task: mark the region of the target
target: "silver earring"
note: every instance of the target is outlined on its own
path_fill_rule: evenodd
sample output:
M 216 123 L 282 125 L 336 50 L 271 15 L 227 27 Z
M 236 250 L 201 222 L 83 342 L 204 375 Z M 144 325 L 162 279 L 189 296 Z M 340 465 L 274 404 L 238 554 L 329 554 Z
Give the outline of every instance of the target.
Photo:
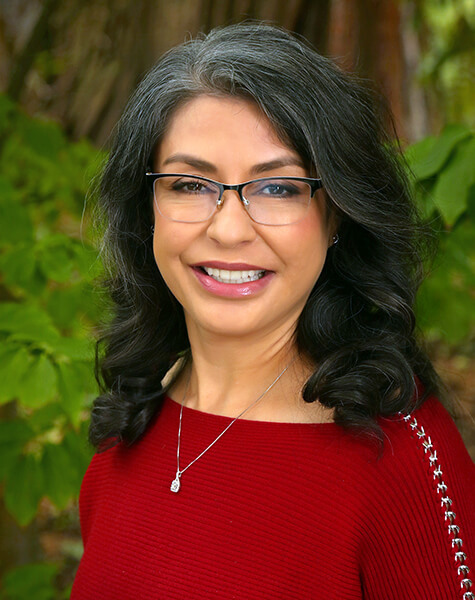
M 154 233 L 154 225 L 151 225 L 151 229 L 150 227 L 152 233 Z
M 336 245 L 338 243 L 339 239 L 339 235 L 337 234 L 335 234 L 332 238 L 332 245 Z

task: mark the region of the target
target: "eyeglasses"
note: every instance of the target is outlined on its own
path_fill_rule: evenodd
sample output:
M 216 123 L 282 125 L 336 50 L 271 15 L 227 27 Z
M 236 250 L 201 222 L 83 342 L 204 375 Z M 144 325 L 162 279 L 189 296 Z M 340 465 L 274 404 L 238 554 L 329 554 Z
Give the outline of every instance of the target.
M 294 177 L 269 177 L 257 179 L 234 185 L 223 184 L 204 177 L 185 174 L 147 173 L 146 177 L 152 189 L 156 206 L 161 215 L 170 220 L 185 223 L 195 223 L 207 221 L 224 203 L 223 193 L 228 190 L 236 191 L 251 219 L 257 223 L 267 225 L 284 225 L 296 223 L 305 217 L 312 198 L 316 191 L 323 187 L 321 179 Z

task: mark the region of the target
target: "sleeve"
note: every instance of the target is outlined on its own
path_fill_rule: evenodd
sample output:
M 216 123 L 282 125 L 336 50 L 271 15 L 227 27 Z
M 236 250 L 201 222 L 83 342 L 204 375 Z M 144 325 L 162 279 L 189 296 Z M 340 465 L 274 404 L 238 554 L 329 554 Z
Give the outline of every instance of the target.
M 79 515 L 82 541 L 85 548 L 89 535 L 91 529 L 94 516 L 94 510 L 96 491 L 96 473 L 97 455 L 94 455 L 90 463 L 83 479 L 79 496 Z
M 111 479 L 111 460 L 114 449 L 110 449 L 102 453 L 97 453 L 93 456 L 84 476 L 80 490 L 79 501 L 79 514 L 82 540 L 84 548 L 86 547 L 88 540 L 100 507 L 104 507 L 104 499 L 110 487 Z
M 474 540 L 475 534 L 475 467 L 449 414 L 434 397 L 412 414 L 390 422 L 384 428 L 386 439 L 386 450 L 372 477 L 373 489 L 367 491 L 366 521 L 364 538 L 362 545 L 360 571 L 364 599 L 409 600 L 437 599 L 444 600 L 475 600 L 475 590 L 471 580 L 475 558 Z

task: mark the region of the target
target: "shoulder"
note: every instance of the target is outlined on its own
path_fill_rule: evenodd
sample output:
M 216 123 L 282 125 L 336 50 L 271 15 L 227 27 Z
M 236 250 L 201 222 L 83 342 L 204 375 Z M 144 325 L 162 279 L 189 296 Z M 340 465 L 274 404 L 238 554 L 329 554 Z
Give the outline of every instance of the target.
M 415 477 L 413 484 L 422 484 L 427 479 L 433 482 L 433 486 L 439 495 L 444 491 L 444 478 L 451 481 L 457 486 L 459 482 L 470 484 L 472 491 L 475 484 L 475 467 L 453 420 L 447 410 L 437 398 L 429 397 L 422 406 L 410 414 L 396 416 L 389 419 L 378 419 L 384 434 L 384 450 L 380 466 L 389 470 L 404 468 L 406 478 Z M 418 481 L 423 472 L 426 476 L 422 481 Z
M 395 476 L 395 471 L 401 473 L 407 486 L 411 487 L 413 502 L 417 500 L 417 491 L 430 493 L 435 502 L 442 510 L 443 519 L 450 521 L 456 504 L 461 514 L 471 513 L 470 506 L 475 494 L 475 466 L 466 448 L 452 417 L 437 398 L 431 397 L 421 407 L 410 414 L 398 416 L 386 421 L 380 420 L 385 436 L 386 449 L 381 462 L 391 476 Z
M 364 436 L 338 430 L 327 450 L 328 458 L 343 471 L 350 487 L 372 491 L 364 495 L 364 503 L 374 511 L 378 518 L 398 520 L 407 511 L 407 518 L 419 519 L 418 512 L 427 514 L 427 507 L 437 511 L 437 518 L 441 516 L 443 522 L 446 517 L 445 513 L 457 505 L 460 516 L 472 513 L 470 506 L 475 496 L 475 467 L 452 417 L 437 398 L 429 397 L 420 408 L 408 415 L 397 415 L 390 418 L 379 418 L 378 422 L 382 429 L 384 438 L 383 449 L 379 452 L 378 445 Z
M 468 505 L 475 493 L 475 467 L 453 420 L 449 413 L 437 398 L 431 396 L 422 406 L 410 414 L 379 420 L 384 433 L 384 450 L 380 459 L 372 463 L 373 474 L 381 484 L 387 486 L 391 481 L 399 486 L 393 489 L 393 494 L 397 496 L 398 489 L 410 495 L 414 507 L 421 498 L 420 494 L 428 494 L 443 511 L 442 516 L 446 519 L 446 512 L 450 513 L 455 503 L 464 511 L 469 509 Z
M 414 477 L 414 484 L 421 483 L 422 472 L 437 484 L 439 480 L 437 466 L 444 466 L 448 478 L 456 480 L 460 479 L 459 474 L 467 475 L 470 482 L 475 476 L 475 468 L 453 419 L 439 400 L 430 396 L 419 408 L 409 415 L 400 414 L 387 418 L 379 417 L 378 421 L 383 433 L 383 449 L 378 453 L 378 442 L 362 433 L 355 433 L 337 428 L 333 429 L 334 434 L 333 445 L 329 450 L 342 465 L 350 461 L 360 473 L 364 470 L 365 476 L 375 476 L 375 485 L 403 472 L 405 480 Z
M 475 468 L 452 418 L 437 398 L 429 398 L 421 407 L 409 415 L 399 415 L 390 419 L 380 419 L 385 438 L 384 452 L 380 459 L 367 462 L 368 491 L 365 518 L 373 527 L 366 529 L 362 549 L 362 557 L 381 564 L 381 568 L 391 568 L 394 585 L 401 589 L 411 579 L 425 590 L 420 597 L 431 597 L 427 590 L 435 594 L 443 592 L 449 594 L 462 589 L 460 585 L 469 585 L 467 574 L 475 558 L 475 523 L 472 500 L 475 496 Z M 369 570 L 363 567 L 369 582 L 372 576 Z

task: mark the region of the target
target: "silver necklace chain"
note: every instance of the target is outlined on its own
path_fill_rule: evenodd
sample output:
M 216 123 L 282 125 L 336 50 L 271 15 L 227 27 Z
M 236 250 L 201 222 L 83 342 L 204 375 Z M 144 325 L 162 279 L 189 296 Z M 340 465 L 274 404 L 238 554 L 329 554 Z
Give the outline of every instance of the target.
M 172 482 L 170 488 L 172 492 L 176 493 L 180 490 L 181 484 L 180 479 L 183 473 L 188 469 L 218 442 L 218 441 L 228 430 L 233 424 L 262 399 L 280 379 L 295 360 L 294 358 L 281 372 L 260 396 L 255 400 L 245 409 L 227 425 L 225 429 L 194 459 L 184 468 L 180 470 L 180 451 L 181 441 L 182 419 L 184 403 L 188 390 L 191 378 L 191 368 L 181 405 L 180 412 L 177 447 L 177 469 L 175 478 Z

